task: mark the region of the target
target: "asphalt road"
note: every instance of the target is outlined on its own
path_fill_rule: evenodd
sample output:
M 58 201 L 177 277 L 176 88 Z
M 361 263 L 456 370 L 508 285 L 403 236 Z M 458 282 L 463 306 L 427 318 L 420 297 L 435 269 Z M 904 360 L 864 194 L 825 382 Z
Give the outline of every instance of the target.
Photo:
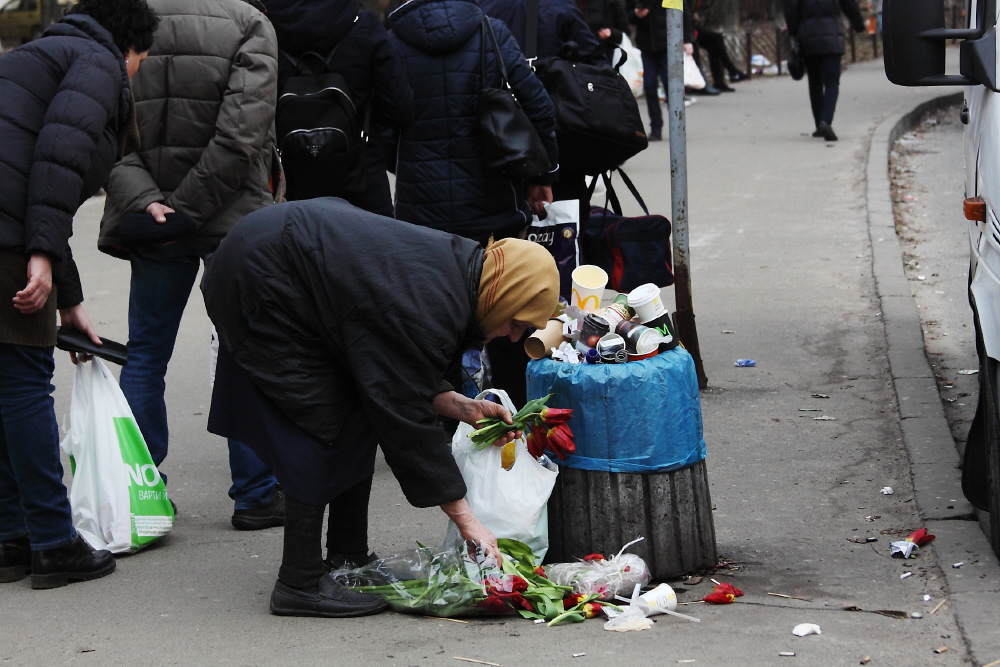
M 853 665 L 871 655 L 871 665 L 963 665 L 967 653 L 950 609 L 928 614 L 946 592 L 932 551 L 908 563 L 887 557 L 888 540 L 919 527 L 875 299 L 864 205 L 864 163 L 870 133 L 883 117 L 929 97 L 930 92 L 890 86 L 878 62 L 851 67 L 844 75 L 835 127 L 842 141 L 832 145 L 813 138 L 805 84 L 785 78 L 738 84 L 739 92 L 701 101 L 688 109 L 692 258 L 695 309 L 710 388 L 702 395 L 709 468 L 720 554 L 733 565 L 712 575 L 747 592 L 736 606 L 686 606 L 702 623 L 661 619 L 651 631 L 622 635 L 604 632 L 599 622 L 550 629 L 517 619 L 475 621 L 465 624 L 385 613 L 373 618 L 335 621 L 270 617 L 266 604 L 280 561 L 281 532 L 239 533 L 229 527 L 228 470 L 225 442 L 207 433 L 209 325 L 199 293 L 192 297 L 166 381 L 172 433 L 171 452 L 163 467 L 181 512 L 174 532 L 159 546 L 119 560 L 119 570 L 108 579 L 46 592 L 31 591 L 26 582 L 3 586 L 0 602 L 0 662 L 7 664 L 269 664 L 456 665 L 455 656 L 511 665 L 642 663 L 667 664 L 690 658 L 700 665 L 772 665 L 787 659 L 802 665 Z M 96 198 L 80 209 L 73 243 L 87 296 L 86 306 L 106 337 L 126 339 L 128 264 L 99 254 L 94 245 L 102 201 Z M 371 547 L 384 554 L 442 538 L 446 522 L 440 511 L 410 508 L 384 463 L 379 464 L 371 503 Z M 669 213 L 668 144 L 655 144 L 627 167 L 652 209 Z M 66 355 L 58 355 L 57 415 L 67 412 L 73 372 Z M 924 613 L 920 621 L 843 610 L 844 605 Z M 707 580 L 692 587 L 675 581 L 682 600 L 699 600 L 712 586 Z M 793 637 L 790 629 L 802 621 L 821 625 L 823 636 Z M 736 358 L 757 359 L 757 368 L 734 368 Z M 847 541 L 859 535 L 878 538 L 872 546 Z M 811 601 L 771 597 L 768 591 L 801 597 Z M 878 492 L 887 484 L 896 490 L 891 497 Z M 795 651 L 796 658 L 778 658 L 780 651 Z M 837 420 L 814 421 L 817 413 Z

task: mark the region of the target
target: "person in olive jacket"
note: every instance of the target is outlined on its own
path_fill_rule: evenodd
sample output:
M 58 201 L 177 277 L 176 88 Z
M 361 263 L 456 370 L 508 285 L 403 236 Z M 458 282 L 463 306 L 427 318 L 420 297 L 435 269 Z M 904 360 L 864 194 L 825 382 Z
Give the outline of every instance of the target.
M 277 91 L 277 42 L 274 29 L 255 0 L 149 0 L 163 20 L 143 71 L 133 83 L 142 149 L 124 159 L 111 173 L 98 245 L 103 252 L 130 260 L 132 271 L 129 304 L 129 361 L 119 381 L 157 467 L 168 453 L 168 428 L 164 381 L 179 325 L 202 259 L 212 252 L 242 216 L 275 202 L 271 191 L 272 167 L 276 167 L 274 120 Z M 228 446 L 233 485 L 229 492 L 235 503 L 233 527 L 250 530 L 282 525 L 283 499 L 270 470 L 246 446 L 232 440 Z M 148 212 L 150 226 L 166 222 L 166 214 L 177 212 L 193 222 L 196 230 L 172 243 L 122 247 L 121 228 L 126 214 Z
M 398 54 L 390 43 L 386 31 L 375 14 L 361 8 L 356 0 L 265 0 L 268 18 L 275 28 L 279 49 L 279 92 L 295 69 L 289 57 L 297 58 L 310 51 L 328 58 L 330 71 L 341 74 L 347 84 L 352 100 L 361 116 L 370 106 L 372 126 L 398 130 L 408 127 L 413 121 L 413 96 Z M 368 131 L 364 155 L 366 166 L 366 187 L 363 193 L 349 197 L 349 202 L 368 211 L 393 217 L 393 205 L 379 131 Z
M 798 40 L 807 75 L 810 101 L 816 129 L 812 136 L 835 142 L 838 138 L 832 127 L 832 123 L 839 94 L 841 58 L 845 51 L 845 38 L 842 21 L 842 14 L 846 16 L 855 32 L 862 32 L 866 27 L 856 0 L 784 0 L 784 9 L 789 35 Z
M 493 402 L 472 400 L 456 393 L 445 379 L 450 367 L 460 363 L 465 348 L 503 337 L 517 341 L 528 326 L 544 327 L 558 302 L 559 274 L 552 256 L 540 244 L 518 239 L 502 239 L 483 249 L 476 241 L 371 214 L 333 197 L 283 203 L 249 215 L 237 225 L 208 262 L 202 287 L 208 312 L 219 331 L 221 348 L 208 428 L 214 433 L 243 440 L 272 466 L 287 495 L 282 562 L 270 602 L 272 614 L 335 617 L 376 613 L 386 606 L 381 597 L 353 592 L 336 582 L 322 561 L 321 542 L 325 506 L 331 505 L 329 528 L 342 544 L 353 541 L 357 561 L 367 557 L 368 496 L 378 447 L 409 502 L 416 507 L 439 506 L 456 524 L 464 537 L 496 552 L 496 537 L 476 518 L 465 499 L 467 489 L 437 416 L 445 416 L 471 424 L 487 416 L 501 416 L 511 423 L 509 412 Z M 493 444 L 508 443 L 511 434 Z
M 0 583 L 16 581 L 31 573 L 32 588 L 52 588 L 108 575 L 116 569 L 111 552 L 93 550 L 74 528 L 60 460 L 59 430 L 51 399 L 57 309 L 62 325 L 84 331 L 96 345 L 102 344 L 81 304 L 84 294 L 68 242 L 77 208 L 100 189 L 117 159 L 138 147 L 130 82 L 151 45 L 158 20 L 144 0 L 80 0 L 61 21 L 48 28 L 41 37 L 0 57 L 0 220 L 0 505 Z

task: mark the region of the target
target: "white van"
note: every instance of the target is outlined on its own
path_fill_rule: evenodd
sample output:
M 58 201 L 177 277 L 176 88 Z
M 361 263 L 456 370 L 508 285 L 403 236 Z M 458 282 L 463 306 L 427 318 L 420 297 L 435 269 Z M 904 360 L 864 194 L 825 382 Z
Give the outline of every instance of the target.
M 965 102 L 960 116 L 964 125 L 965 193 L 963 212 L 969 223 L 970 247 L 969 296 L 977 334 L 980 388 L 977 412 L 968 436 L 963 466 L 963 492 L 974 506 L 991 514 L 991 542 L 994 551 L 1000 555 L 1000 407 L 997 400 L 1000 387 L 1000 95 L 998 91 L 997 0 L 966 0 L 967 29 L 946 29 L 944 0 L 883 0 L 883 30 L 885 70 L 890 82 L 905 86 L 965 86 Z M 960 75 L 945 75 L 946 40 L 960 39 Z

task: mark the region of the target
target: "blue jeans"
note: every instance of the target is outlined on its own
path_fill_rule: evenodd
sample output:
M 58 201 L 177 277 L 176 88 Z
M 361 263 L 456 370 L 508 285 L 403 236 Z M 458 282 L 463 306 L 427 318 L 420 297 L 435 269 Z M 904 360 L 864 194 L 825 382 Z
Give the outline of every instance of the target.
M 54 369 L 53 348 L 24 346 L 0 343 L 0 542 L 29 536 L 32 550 L 54 549 L 72 543 L 76 538 L 66 489 L 62 481 L 63 471 L 60 459 L 58 426 L 53 406 L 51 381 Z
M 644 95 L 646 99 L 650 121 L 650 134 L 657 134 L 662 132 L 663 124 L 663 119 L 658 92 L 658 84 L 661 80 L 666 91 L 667 87 L 667 52 L 657 53 L 651 53 L 644 51 L 641 52 L 643 67 L 643 81 Z
M 131 252 L 131 283 L 129 305 L 129 358 L 120 375 L 120 386 L 131 408 L 155 464 L 159 466 L 167 456 L 169 433 L 164 395 L 167 367 L 173 351 L 182 315 L 198 272 L 201 260 L 213 251 L 213 246 L 192 240 L 183 240 L 173 244 L 142 247 Z M 247 446 L 235 441 L 229 441 L 229 455 L 233 484 L 229 492 L 236 509 L 254 509 L 269 502 L 274 492 L 275 480 L 271 471 Z

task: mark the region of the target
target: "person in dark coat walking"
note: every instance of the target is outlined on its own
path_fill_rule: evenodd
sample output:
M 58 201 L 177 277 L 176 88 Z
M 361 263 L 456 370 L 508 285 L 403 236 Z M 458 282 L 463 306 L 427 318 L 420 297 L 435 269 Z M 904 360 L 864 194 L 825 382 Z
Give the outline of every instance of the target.
M 699 49 L 704 49 L 708 56 L 710 70 L 715 90 L 722 92 L 736 92 L 726 82 L 725 76 L 728 71 L 730 82 L 738 82 L 750 78 L 749 73 L 741 72 L 732 61 L 728 53 L 724 32 L 725 18 L 718 0 L 696 0 L 693 21 L 693 28 L 696 39 L 693 56 L 700 67 Z
M 398 45 L 415 100 L 415 123 L 400 134 L 396 171 L 396 218 L 484 242 L 492 236 L 498 238 L 517 235 L 531 220 L 531 211 L 543 212 L 542 202 L 551 202 L 551 185 L 558 175 L 558 150 L 555 137 L 554 109 L 545 89 L 531 71 L 511 33 L 500 20 L 491 21 L 514 94 L 537 131 L 548 152 L 551 171 L 526 187 L 490 170 L 483 160 L 479 138 L 478 101 L 483 82 L 480 60 L 482 14 L 476 0 L 412 0 L 392 13 L 390 38 Z M 501 75 L 491 47 L 487 49 L 487 86 L 501 87 Z
M 14 582 L 32 573 L 32 588 L 52 588 L 108 575 L 116 568 L 110 551 L 94 551 L 74 529 L 60 459 L 58 426 L 51 399 L 57 309 L 62 325 L 84 331 L 97 346 L 101 342 L 83 307 L 82 284 L 69 246 L 73 217 L 80 205 L 102 188 L 116 160 L 137 148 L 138 140 L 130 82 L 152 43 L 158 20 L 144 0 L 80 0 L 61 21 L 48 28 L 41 37 L 0 57 L 0 195 L 0 439 L 0 582 Z
M 586 5 L 588 11 L 585 16 L 588 25 L 595 36 L 602 41 L 608 40 L 612 44 L 619 45 L 623 34 L 629 31 L 629 21 L 621 0 L 587 0 Z
M 326 57 L 333 53 L 329 70 L 343 75 L 360 116 L 370 105 L 372 124 L 397 131 L 409 126 L 413 119 L 413 97 L 399 58 L 378 18 L 370 11 L 361 9 L 357 0 L 266 0 L 267 17 L 275 28 L 279 50 L 278 91 L 282 90 L 294 67 L 288 56 L 296 58 L 310 51 Z M 350 198 L 351 203 L 369 211 L 392 218 L 393 206 L 379 131 L 369 131 L 364 154 L 367 174 L 367 187 L 362 195 Z
M 845 39 L 841 15 L 846 16 L 855 32 L 862 32 L 865 28 L 864 21 L 857 3 L 853 0 L 784 0 L 784 9 L 789 35 L 798 39 L 807 74 L 810 99 L 816 129 L 812 136 L 831 141 L 839 139 L 832 128 L 832 124 L 839 92 L 841 58 L 845 51 Z
M 456 524 L 464 537 L 495 553 L 496 537 L 476 519 L 465 499 L 466 487 L 437 416 L 442 415 L 471 424 L 487 416 L 512 417 L 501 405 L 462 397 L 445 380 L 449 367 L 458 364 L 466 347 L 504 336 L 517 340 L 528 326 L 544 326 L 558 302 L 559 276 L 554 260 L 541 245 L 517 239 L 500 240 L 484 250 L 476 241 L 370 214 L 333 197 L 279 204 L 246 216 L 229 234 L 208 263 L 203 284 L 207 309 L 219 332 L 221 346 L 209 430 L 247 443 L 271 466 L 287 495 L 283 558 L 270 603 L 272 614 L 305 616 L 354 616 L 380 612 L 386 604 L 380 597 L 351 592 L 335 581 L 323 562 L 321 548 L 324 508 L 331 504 L 329 527 L 341 543 L 354 542 L 354 563 L 367 557 L 368 495 L 379 445 L 408 502 L 417 507 L 439 506 Z M 513 434 L 493 444 L 506 444 Z

